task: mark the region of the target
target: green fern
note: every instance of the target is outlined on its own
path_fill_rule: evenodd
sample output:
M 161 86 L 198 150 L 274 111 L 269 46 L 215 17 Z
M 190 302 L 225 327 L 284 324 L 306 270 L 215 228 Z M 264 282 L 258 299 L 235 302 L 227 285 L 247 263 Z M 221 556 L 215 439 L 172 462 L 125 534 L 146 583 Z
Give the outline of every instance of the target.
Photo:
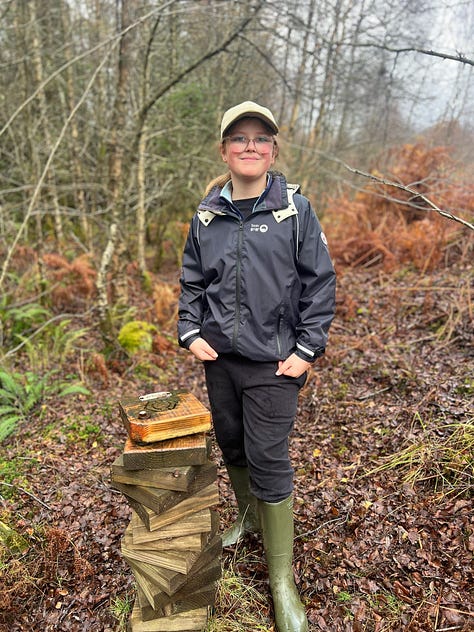
M 9 345 L 14 346 L 18 344 L 22 338 L 29 335 L 34 329 L 43 324 L 52 316 L 51 312 L 44 307 L 36 303 L 32 303 L 16 307 L 12 307 L 8 305 L 8 298 L 4 297 L 0 305 L 0 325 L 4 333 L 3 347 Z
M 18 424 L 23 418 L 17 414 L 10 416 L 0 417 L 0 443 L 14 432 Z
M 0 442 L 13 433 L 19 424 L 23 422 L 50 397 L 64 397 L 69 395 L 80 394 L 87 395 L 91 393 L 82 384 L 65 381 L 58 381 L 56 377 L 59 370 L 52 370 L 42 376 L 30 371 L 23 374 L 0 369 L 0 400 L 3 404 L 0 408 Z
M 70 384 L 61 386 L 56 394 L 60 397 L 65 397 L 69 395 L 81 394 L 86 395 L 90 395 L 90 391 L 85 387 L 80 384 L 76 383 L 74 384 Z
M 51 324 L 43 329 L 42 333 L 30 338 L 19 336 L 23 344 L 28 356 L 29 364 L 37 373 L 52 365 L 59 366 L 63 364 L 75 351 L 74 343 L 84 337 L 87 333 L 88 329 L 84 328 L 76 330 L 68 329 L 71 320 L 64 320 L 58 323 Z
M 0 397 L 4 398 L 4 401 L 15 402 L 24 396 L 24 389 L 19 380 L 20 375 L 16 373 L 9 373 L 3 370 L 0 370 Z

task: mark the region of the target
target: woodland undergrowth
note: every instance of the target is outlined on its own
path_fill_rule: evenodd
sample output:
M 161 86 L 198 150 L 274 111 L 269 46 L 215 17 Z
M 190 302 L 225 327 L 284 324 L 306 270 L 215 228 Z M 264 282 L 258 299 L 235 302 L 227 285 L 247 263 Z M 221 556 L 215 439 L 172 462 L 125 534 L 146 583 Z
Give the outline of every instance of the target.
M 337 312 L 326 355 L 311 370 L 300 397 L 297 422 L 289 444 L 295 471 L 295 576 L 313 631 L 352 632 L 472 630 L 474 626 L 473 417 L 473 235 L 467 228 L 443 217 L 401 192 L 405 208 L 382 185 L 370 183 L 354 197 L 328 200 L 323 220 L 338 274 Z M 104 346 L 96 320 L 94 283 L 97 265 L 92 256 L 45 254 L 41 262 L 28 245 L 17 249 L 0 308 L 2 368 L 0 374 L 2 450 L 0 456 L 0 631 L 124 631 L 134 596 L 133 578 L 120 553 L 120 541 L 131 514 L 123 497 L 110 488 L 109 467 L 123 447 L 125 433 L 116 406 L 121 397 L 153 390 L 185 388 L 207 402 L 202 367 L 175 344 L 179 274 L 176 260 L 144 280 L 133 260 L 127 268 L 129 302 L 112 310 L 118 343 L 113 347 Z M 223 552 L 224 573 L 208 632 L 247 630 L 273 631 L 272 610 L 261 540 L 250 535 L 239 547 Z M 394 156 L 392 178 L 418 183 L 423 196 L 454 167 L 447 152 L 408 145 Z M 212 454 L 219 468 L 221 528 L 229 524 L 235 514 L 234 500 L 215 441 Z M 442 203 L 452 210 L 460 208 L 474 216 L 474 192 L 471 185 L 444 187 Z M 38 285 L 38 267 L 42 268 L 43 286 Z

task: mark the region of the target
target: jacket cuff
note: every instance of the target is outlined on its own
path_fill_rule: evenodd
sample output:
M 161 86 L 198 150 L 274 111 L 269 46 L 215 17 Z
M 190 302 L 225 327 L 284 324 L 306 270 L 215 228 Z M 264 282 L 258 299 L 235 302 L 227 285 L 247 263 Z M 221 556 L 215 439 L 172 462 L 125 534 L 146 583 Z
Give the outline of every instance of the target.
M 179 337 L 179 342 L 180 346 L 186 349 L 189 349 L 190 345 L 197 339 L 200 337 L 200 329 L 194 329 Z
M 314 351 L 299 343 L 297 343 L 295 353 L 298 357 L 306 361 L 312 363 L 320 357 L 325 353 L 325 349 L 322 347 L 316 348 Z

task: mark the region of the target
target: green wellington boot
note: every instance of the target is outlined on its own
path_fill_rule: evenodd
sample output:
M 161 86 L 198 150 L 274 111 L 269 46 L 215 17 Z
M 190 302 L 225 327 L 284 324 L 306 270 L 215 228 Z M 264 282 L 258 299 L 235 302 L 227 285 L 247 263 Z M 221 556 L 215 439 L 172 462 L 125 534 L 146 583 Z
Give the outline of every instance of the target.
M 294 524 L 293 517 L 293 497 L 291 496 L 278 503 L 269 503 L 258 500 L 258 507 L 262 529 L 264 546 L 268 568 L 270 587 L 273 600 L 276 624 L 278 632 L 308 632 L 308 623 L 304 607 L 300 599 L 294 580 L 292 565 L 293 555 Z
M 246 467 L 226 466 L 236 498 L 238 506 L 238 515 L 233 525 L 224 532 L 222 538 L 222 543 L 224 547 L 235 544 L 243 537 L 246 532 L 255 532 L 260 531 L 257 509 L 257 500 L 250 490 L 250 484 L 248 468 Z

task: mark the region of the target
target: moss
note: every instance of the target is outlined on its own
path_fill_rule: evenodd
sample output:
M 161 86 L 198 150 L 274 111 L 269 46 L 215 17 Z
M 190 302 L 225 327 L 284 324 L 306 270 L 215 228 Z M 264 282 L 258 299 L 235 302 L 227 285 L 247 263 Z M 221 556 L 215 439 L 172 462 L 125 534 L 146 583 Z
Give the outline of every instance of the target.
M 145 321 L 131 321 L 123 326 L 120 331 L 118 337 L 118 342 L 128 353 L 133 355 L 139 351 L 152 351 L 153 333 L 157 331 L 155 326 Z

